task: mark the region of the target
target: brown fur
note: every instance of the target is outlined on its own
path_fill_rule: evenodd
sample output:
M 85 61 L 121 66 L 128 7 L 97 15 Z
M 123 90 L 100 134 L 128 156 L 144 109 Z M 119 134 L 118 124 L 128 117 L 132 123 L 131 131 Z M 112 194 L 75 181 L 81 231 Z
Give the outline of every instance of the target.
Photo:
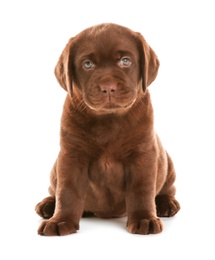
M 51 184 L 49 190 L 50 196 L 38 203 L 35 211 L 43 218 L 48 219 L 41 224 L 38 230 L 39 235 L 65 235 L 76 232 L 79 228 L 79 222 L 82 215 L 93 215 L 104 218 L 119 217 L 127 215 L 127 227 L 129 232 L 140 234 L 158 233 L 162 231 L 162 221 L 157 217 L 169 217 L 175 215 L 181 207 L 175 198 L 175 189 L 174 185 L 175 173 L 172 161 L 164 149 L 154 130 L 153 119 L 153 109 L 147 87 L 155 80 L 158 71 L 159 63 L 157 56 L 141 35 L 127 28 L 113 24 L 102 24 L 87 29 L 69 40 L 59 59 L 55 70 L 55 74 L 60 84 L 68 93 L 64 105 L 61 123 L 60 146 L 60 152 L 51 172 Z

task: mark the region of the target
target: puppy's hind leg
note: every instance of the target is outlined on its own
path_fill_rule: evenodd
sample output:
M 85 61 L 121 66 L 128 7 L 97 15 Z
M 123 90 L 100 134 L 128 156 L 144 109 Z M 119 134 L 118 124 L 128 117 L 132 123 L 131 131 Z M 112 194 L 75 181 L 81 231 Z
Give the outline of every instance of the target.
M 178 201 L 175 198 L 175 194 L 176 190 L 174 185 L 175 177 L 175 172 L 174 168 L 173 163 L 169 155 L 166 153 L 167 154 L 168 164 L 168 172 L 165 184 L 155 199 L 156 204 L 157 216 L 160 217 L 171 217 L 175 215 L 180 209 L 180 205 Z
M 55 198 L 52 196 L 48 196 L 50 197 L 45 198 L 39 203 L 36 205 L 35 210 L 38 215 L 45 219 L 48 219 L 52 217 L 54 213 L 55 207 Z

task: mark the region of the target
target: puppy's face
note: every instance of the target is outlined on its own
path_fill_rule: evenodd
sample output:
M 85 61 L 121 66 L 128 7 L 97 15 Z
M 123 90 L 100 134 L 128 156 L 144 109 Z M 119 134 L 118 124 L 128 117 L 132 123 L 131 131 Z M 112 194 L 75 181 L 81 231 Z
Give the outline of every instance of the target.
M 68 91 L 71 96 L 74 94 L 78 95 L 91 110 L 99 114 L 116 113 L 122 113 L 126 111 L 133 105 L 137 98 L 140 91 L 145 91 L 147 86 L 153 81 L 156 76 L 159 63 L 156 56 L 140 34 L 134 32 L 127 28 L 112 24 L 102 24 L 85 30 L 70 40 L 63 52 L 56 67 L 55 73 L 58 80 L 62 87 Z
M 140 84 L 139 53 L 136 44 L 129 35 L 121 35 L 120 31 L 118 32 L 110 30 L 103 30 L 96 37 L 93 33 L 85 34 L 79 41 L 81 43 L 77 50 L 74 58 L 75 78 L 78 89 L 82 93 L 85 104 L 90 108 L 100 113 L 122 112 L 130 108 L 137 98 L 137 94 L 141 87 Z

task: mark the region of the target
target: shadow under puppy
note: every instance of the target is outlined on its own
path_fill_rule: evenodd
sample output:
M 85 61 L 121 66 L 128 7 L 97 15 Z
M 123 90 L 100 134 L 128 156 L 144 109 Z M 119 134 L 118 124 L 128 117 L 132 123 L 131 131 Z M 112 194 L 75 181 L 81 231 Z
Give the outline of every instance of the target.
M 36 212 L 43 218 L 47 219 L 39 226 L 38 233 L 42 236 L 65 235 L 76 232 L 79 228 L 79 222 L 82 215 L 92 214 L 104 218 L 121 217 L 127 215 L 127 228 L 130 233 L 145 234 L 154 234 L 162 231 L 162 221 L 157 217 L 170 217 L 176 214 L 181 207 L 175 198 L 175 170 L 171 159 L 163 147 L 154 129 L 153 118 L 153 111 L 149 92 L 147 87 L 153 82 L 157 75 L 159 64 L 157 57 L 142 35 L 122 26 L 114 24 L 101 24 L 87 29 L 70 39 L 60 57 L 55 69 L 55 74 L 60 85 L 68 92 L 63 109 L 60 134 L 60 152 L 51 172 L 49 192 L 50 196 L 44 199 L 36 205 Z

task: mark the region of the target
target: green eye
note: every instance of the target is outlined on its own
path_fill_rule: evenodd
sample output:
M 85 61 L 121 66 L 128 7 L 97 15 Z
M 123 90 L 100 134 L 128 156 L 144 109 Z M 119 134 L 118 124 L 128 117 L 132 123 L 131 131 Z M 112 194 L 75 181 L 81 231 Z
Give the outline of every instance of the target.
M 122 67 L 130 67 L 131 63 L 131 61 L 129 57 L 122 57 L 119 62 L 119 66 Z
M 83 68 L 86 70 L 94 69 L 95 68 L 95 64 L 91 61 L 89 60 L 87 60 L 83 62 Z

